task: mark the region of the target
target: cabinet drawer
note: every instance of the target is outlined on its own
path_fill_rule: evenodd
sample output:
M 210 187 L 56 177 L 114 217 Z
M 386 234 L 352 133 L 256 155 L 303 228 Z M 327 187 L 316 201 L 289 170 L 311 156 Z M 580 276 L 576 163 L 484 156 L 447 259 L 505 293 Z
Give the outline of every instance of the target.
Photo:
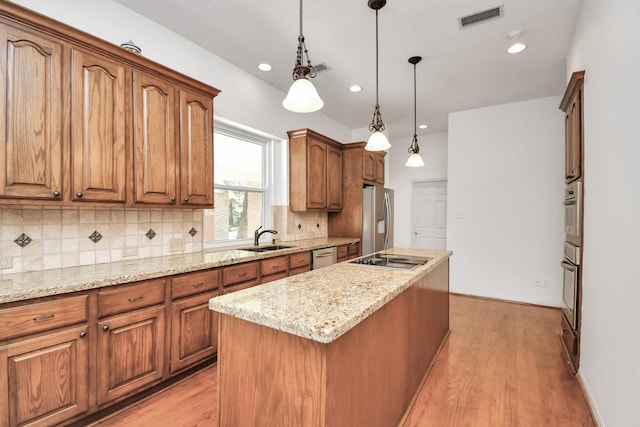
M 222 294 L 227 294 L 238 291 L 250 288 L 259 284 L 259 281 L 256 276 L 256 278 L 250 281 L 244 282 L 230 286 L 226 287 L 226 285 L 223 289 Z
M 281 256 L 260 261 L 260 266 L 261 276 L 265 276 L 273 274 L 282 272 L 286 272 L 287 268 L 287 256 Z
M 176 299 L 195 294 L 216 289 L 219 287 L 220 281 L 220 270 L 216 269 L 217 270 L 211 270 L 183 275 L 172 279 L 172 299 Z
M 259 262 L 251 262 L 223 268 L 223 285 L 226 286 L 233 284 L 252 280 L 258 277 L 259 266 Z
M 157 279 L 126 286 L 111 290 L 101 290 L 98 294 L 98 317 L 104 317 L 153 305 L 164 303 L 165 297 L 165 279 Z
M 87 295 L 81 295 L 54 300 L 8 308 L 0 310 L 0 339 L 5 339 L 34 333 L 83 322 L 87 322 Z
M 290 255 L 289 256 L 289 269 L 294 269 L 306 266 L 310 266 L 311 259 L 310 252 L 306 251 L 307 252 L 302 252 Z
M 309 271 L 310 271 L 310 266 L 308 265 L 306 266 L 304 266 L 292 269 L 289 270 L 289 276 L 293 276 L 299 274 Z

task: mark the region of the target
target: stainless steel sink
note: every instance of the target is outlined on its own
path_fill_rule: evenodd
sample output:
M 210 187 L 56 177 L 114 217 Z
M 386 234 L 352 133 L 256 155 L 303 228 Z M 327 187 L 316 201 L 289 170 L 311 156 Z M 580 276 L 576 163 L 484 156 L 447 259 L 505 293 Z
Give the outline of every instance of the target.
M 267 252 L 277 250 L 291 248 L 295 246 L 279 245 L 270 245 L 272 246 L 252 247 L 240 248 L 240 250 L 256 252 Z

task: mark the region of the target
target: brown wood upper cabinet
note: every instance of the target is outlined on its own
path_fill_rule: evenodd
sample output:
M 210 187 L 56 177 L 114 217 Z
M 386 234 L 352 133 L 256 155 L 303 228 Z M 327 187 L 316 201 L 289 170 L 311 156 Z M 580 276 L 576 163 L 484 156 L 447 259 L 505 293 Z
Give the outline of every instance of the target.
M 583 136 L 583 93 L 584 71 L 573 72 L 570 80 L 560 105 L 560 109 L 565 112 L 565 181 L 568 183 L 578 179 L 582 176 L 582 158 Z
M 120 63 L 74 48 L 72 55 L 72 68 L 71 85 L 72 89 L 71 126 L 71 200 L 79 202 L 125 202 L 125 180 L 126 174 L 125 131 L 127 124 L 125 107 L 127 103 L 126 80 L 130 70 Z
M 213 206 L 213 99 L 220 91 L 90 35 L 7 2 L 0 2 L 0 152 L 0 203 L 16 203 L 109 206 L 144 206 L 166 207 Z
M 384 184 L 384 158 L 387 153 L 383 151 L 375 152 L 368 151 L 363 149 L 363 180 L 372 182 L 373 183 Z
M 3 61 L 0 65 L 0 177 L 0 198 L 25 198 L 45 200 L 61 200 L 63 192 L 62 167 L 63 113 L 63 74 L 62 69 L 63 43 L 50 36 L 0 23 L 0 57 Z
M 342 207 L 342 144 L 316 132 L 310 129 L 302 129 L 288 132 L 289 137 L 290 193 L 290 210 L 295 211 L 340 211 Z

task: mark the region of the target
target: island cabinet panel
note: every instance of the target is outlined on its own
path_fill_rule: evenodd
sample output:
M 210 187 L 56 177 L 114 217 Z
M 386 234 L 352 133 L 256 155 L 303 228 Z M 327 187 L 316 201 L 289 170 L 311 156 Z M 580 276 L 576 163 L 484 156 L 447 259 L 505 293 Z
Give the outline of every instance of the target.
M 180 169 L 181 183 L 181 205 L 213 207 L 213 97 L 206 96 L 184 89 L 180 89 L 180 151 L 181 165 Z
M 162 380 L 164 371 L 165 339 L 165 307 L 161 305 L 121 314 L 98 321 L 97 366 L 97 404 L 101 406 L 136 392 Z
M 449 331 L 449 267 L 446 259 L 385 305 L 336 340 L 326 344 L 227 315 L 221 313 L 218 362 L 219 382 L 219 425 L 271 426 L 276 419 L 280 425 L 319 427 L 398 426 L 410 410 L 415 395 L 418 391 Z M 255 357 L 256 354 L 277 354 L 278 357 Z
M 176 203 L 177 199 L 178 158 L 176 140 L 178 142 L 176 108 L 176 94 L 175 87 L 162 79 L 140 72 L 135 71 L 133 76 L 134 84 L 134 203 L 168 204 L 172 205 Z
M 71 89 L 72 93 L 71 136 L 72 155 L 71 200 L 79 202 L 113 202 L 124 203 L 126 196 L 126 154 L 125 150 L 126 140 L 125 130 L 127 126 L 127 77 L 130 70 L 120 63 L 74 48 L 72 54 L 72 68 Z
M 3 60 L 0 70 L 0 160 L 1 169 L 0 198 L 11 198 L 61 200 L 63 192 L 63 171 L 62 144 L 63 137 L 62 80 L 62 64 L 63 46 L 61 42 L 39 33 L 25 30 L 6 25 L 0 25 L 0 56 Z
M 85 325 L 69 328 L 43 336 L 29 337 L 5 346 L 0 346 L 0 383 L 2 387 L 0 399 L 0 426 L 46 426 L 57 425 L 87 412 L 89 407 L 88 398 L 88 374 L 89 370 L 88 359 L 88 327 Z
M 218 353 L 219 417 L 218 426 L 238 426 L 271 427 L 277 419 L 277 425 L 290 426 L 325 426 L 324 401 L 320 392 L 325 386 L 324 366 L 325 362 L 325 345 L 266 327 L 225 315 L 220 315 L 220 337 Z M 272 357 L 256 357 L 256 355 L 272 355 Z

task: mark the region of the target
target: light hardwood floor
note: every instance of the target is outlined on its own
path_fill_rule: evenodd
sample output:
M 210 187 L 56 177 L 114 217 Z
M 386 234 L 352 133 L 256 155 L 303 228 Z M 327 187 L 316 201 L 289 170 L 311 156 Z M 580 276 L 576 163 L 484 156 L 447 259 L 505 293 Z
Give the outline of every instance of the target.
M 595 426 L 581 390 L 564 357 L 559 339 L 561 312 L 557 309 L 502 302 L 457 295 L 451 295 L 450 333 L 405 422 L 404 427 L 476 426 L 480 427 L 523 426 Z M 121 426 L 136 427 L 181 426 L 217 426 L 217 397 L 216 366 L 205 370 L 161 393 L 96 425 L 100 427 Z

